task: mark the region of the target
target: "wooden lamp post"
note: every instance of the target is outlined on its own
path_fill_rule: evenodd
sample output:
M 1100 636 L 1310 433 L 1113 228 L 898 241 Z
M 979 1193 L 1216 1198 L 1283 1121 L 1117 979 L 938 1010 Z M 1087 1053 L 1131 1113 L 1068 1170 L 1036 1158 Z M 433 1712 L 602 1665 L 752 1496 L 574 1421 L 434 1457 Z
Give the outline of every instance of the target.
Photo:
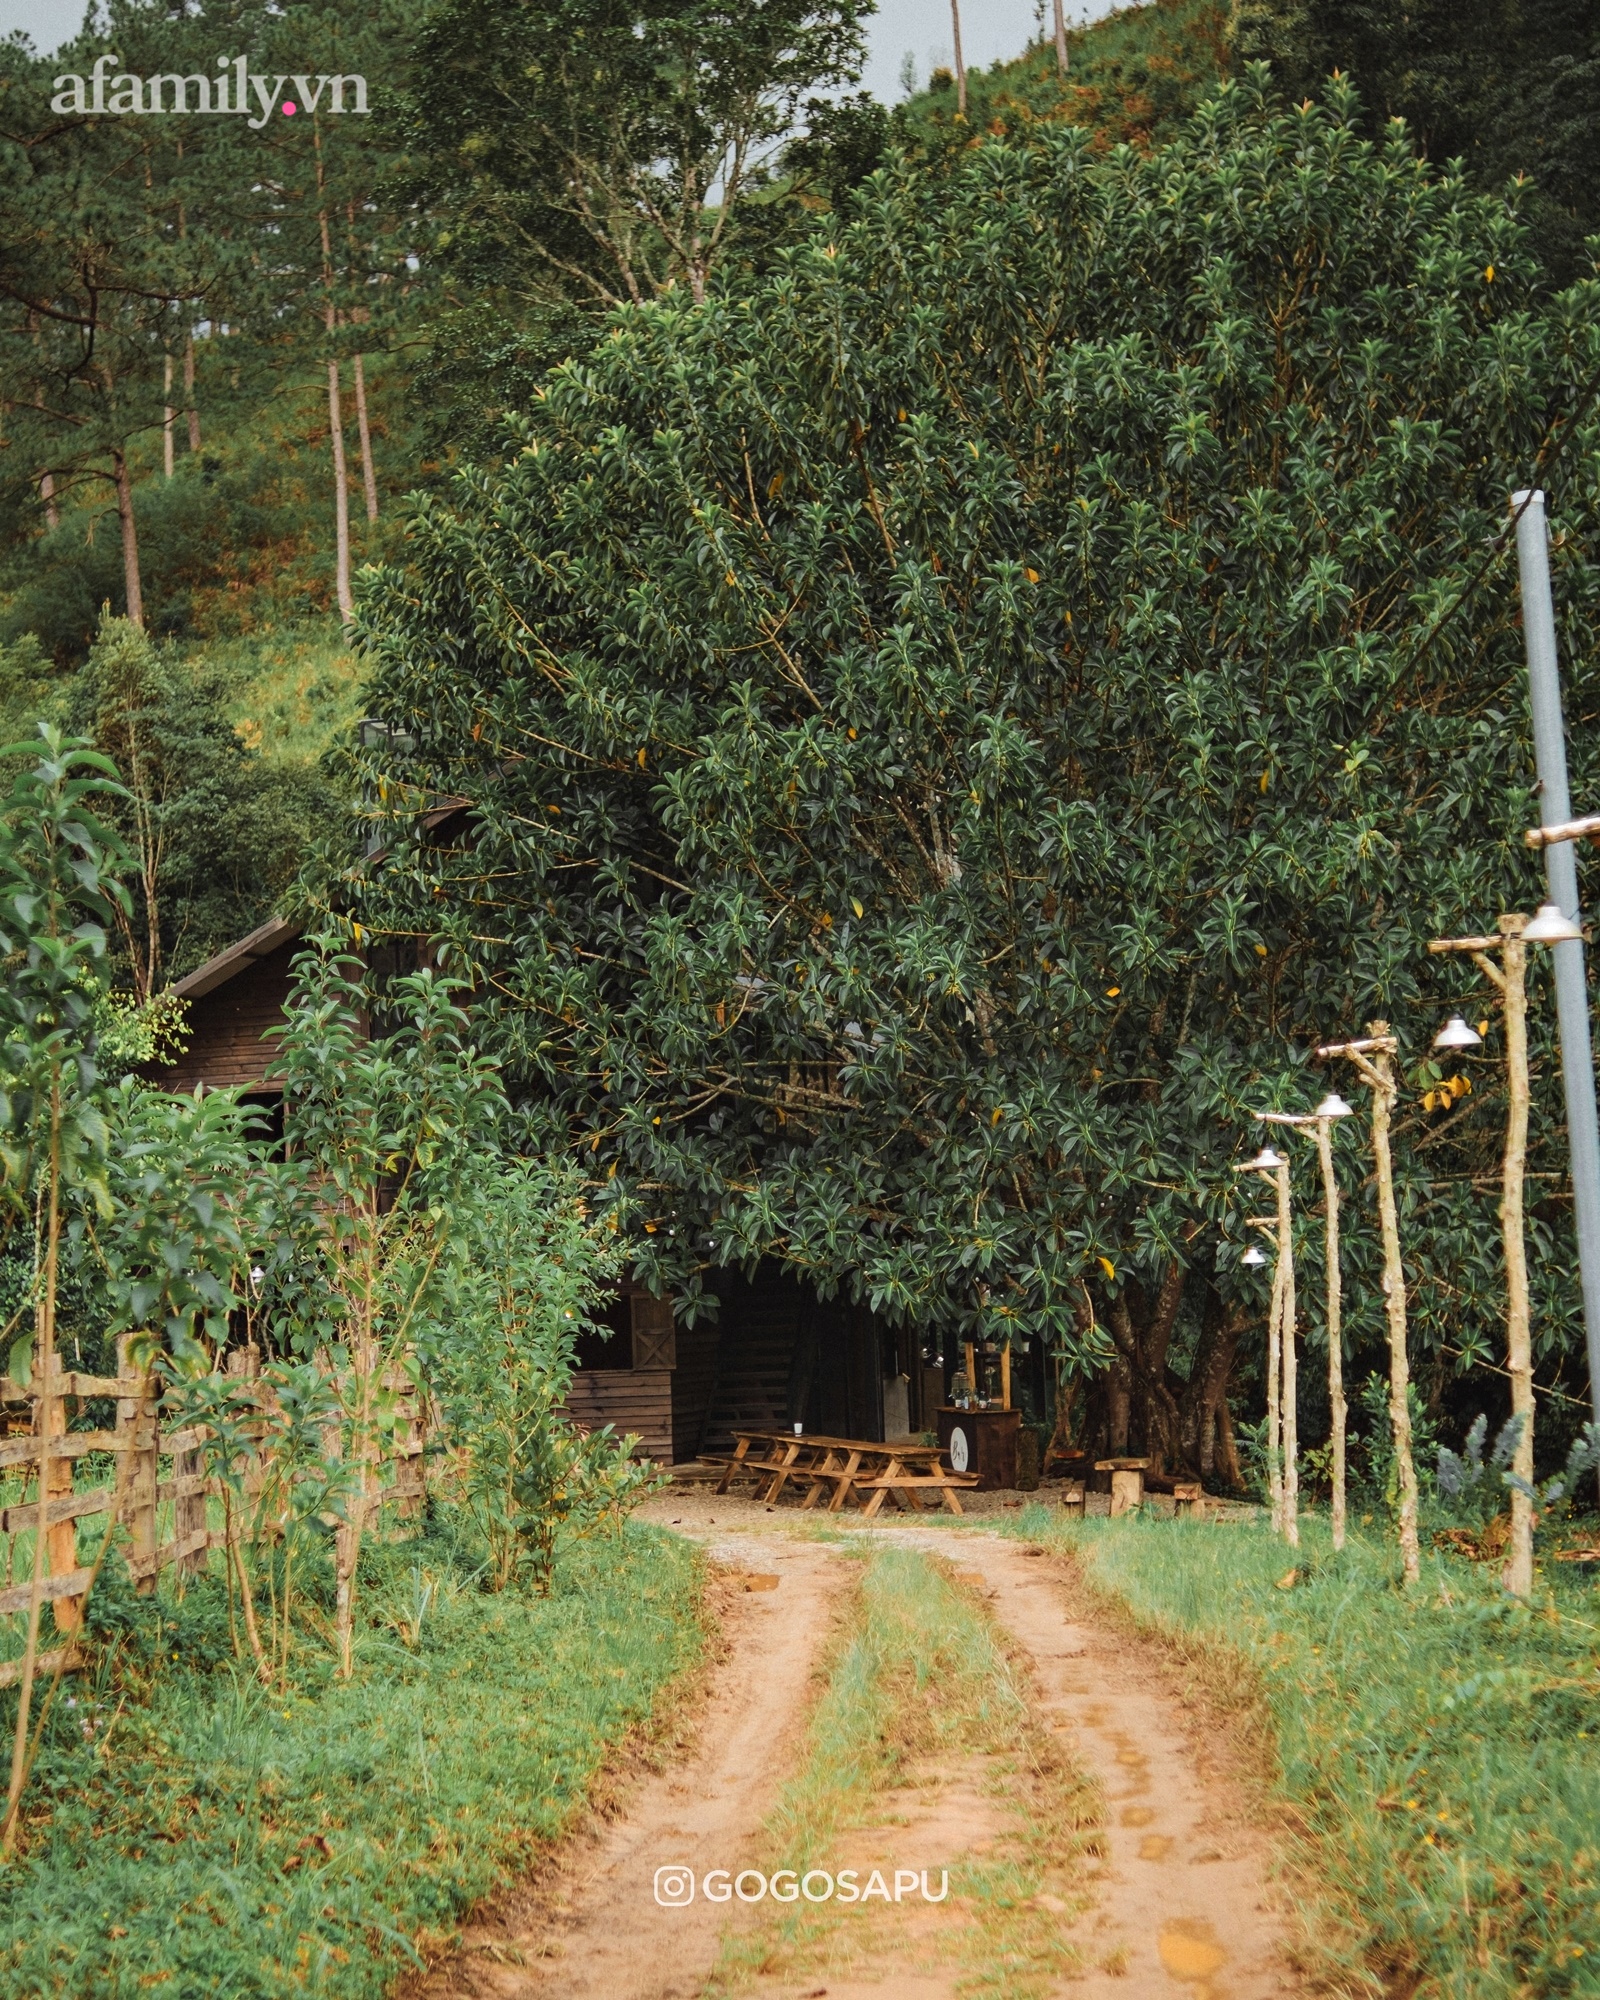
M 1419 1580 L 1418 1495 L 1410 1424 L 1405 1281 L 1399 1241 L 1390 1141 L 1390 1124 L 1397 1091 L 1392 1060 L 1399 1047 L 1386 1021 L 1373 1021 L 1367 1038 L 1317 1048 L 1319 1058 L 1342 1056 L 1353 1063 L 1372 1093 L 1371 1136 L 1376 1171 L 1384 1265 L 1383 1287 L 1388 1323 L 1390 1362 L 1390 1414 L 1400 1493 L 1399 1528 L 1404 1580 L 1408 1586 Z
M 1517 913 L 1500 917 L 1497 936 L 1431 940 L 1430 954 L 1468 953 L 1498 991 L 1505 1024 L 1508 1106 L 1500 1214 L 1507 1284 L 1507 1368 L 1511 1383 L 1512 1415 L 1522 1420 L 1512 1462 L 1512 1473 L 1527 1487 L 1534 1474 L 1534 1404 L 1531 1351 L 1531 1319 L 1524 1222 L 1524 1184 L 1531 1090 L 1526 1035 L 1526 945 L 1581 940 L 1582 930 L 1554 905 L 1545 905 L 1533 920 Z M 1504 1582 L 1513 1595 L 1527 1599 L 1533 1587 L 1532 1504 L 1526 1491 L 1511 1491 L 1511 1541 Z M 1444 1049 L 1478 1046 L 1483 1038 L 1455 1016 L 1435 1038 L 1434 1047 Z M 1488 955 L 1498 953 L 1499 965 Z
M 1339 1236 L 1339 1196 L 1332 1155 L 1331 1131 L 1334 1120 L 1353 1115 L 1353 1109 L 1337 1093 L 1329 1092 L 1310 1114 L 1256 1113 L 1259 1120 L 1288 1127 L 1315 1128 L 1325 1201 L 1325 1271 L 1326 1323 L 1329 1349 L 1328 1376 L 1331 1422 L 1331 1528 L 1333 1549 L 1342 1551 L 1346 1541 L 1347 1515 L 1346 1437 L 1347 1411 L 1342 1374 L 1342 1289 Z
M 1274 1532 L 1282 1532 L 1291 1546 L 1298 1546 L 1296 1390 L 1294 1343 L 1295 1299 L 1288 1159 L 1265 1146 L 1255 1159 L 1236 1166 L 1235 1172 L 1273 1174 L 1277 1187 L 1277 1217 L 1268 1223 L 1276 1242 L 1274 1279 L 1268 1329 L 1268 1475 Z

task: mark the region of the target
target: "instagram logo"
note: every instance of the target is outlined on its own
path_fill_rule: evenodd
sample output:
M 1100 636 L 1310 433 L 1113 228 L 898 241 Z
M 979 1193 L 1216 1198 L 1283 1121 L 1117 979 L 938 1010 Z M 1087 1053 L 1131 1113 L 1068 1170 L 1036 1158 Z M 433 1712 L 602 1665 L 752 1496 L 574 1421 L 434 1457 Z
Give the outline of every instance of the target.
M 692 1870 L 682 1865 L 669 1865 L 658 1868 L 655 1873 L 654 1884 L 655 1901 L 663 1907 L 683 1907 L 692 1902 L 695 1894 L 695 1878 Z

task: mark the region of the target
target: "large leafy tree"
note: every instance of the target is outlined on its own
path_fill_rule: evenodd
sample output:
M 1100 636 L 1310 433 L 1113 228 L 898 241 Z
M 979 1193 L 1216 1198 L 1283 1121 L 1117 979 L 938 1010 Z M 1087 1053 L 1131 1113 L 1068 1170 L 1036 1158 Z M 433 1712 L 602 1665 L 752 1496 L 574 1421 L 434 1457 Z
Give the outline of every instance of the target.
M 1348 87 L 1293 112 L 1273 108 L 1259 74 L 1223 90 L 1169 150 L 1100 156 L 1070 128 L 1019 151 L 984 145 L 934 190 L 910 168 L 869 182 L 853 220 L 822 233 L 748 296 L 625 310 L 590 356 L 548 380 L 502 468 L 417 514 L 411 570 L 379 578 L 365 607 L 379 705 L 417 746 L 381 771 L 397 844 L 362 890 L 364 923 L 429 936 L 477 980 L 485 1032 L 509 1058 L 535 1135 L 579 1148 L 643 1275 L 694 1302 L 710 1268 L 767 1254 L 947 1335 L 1047 1338 L 1104 1379 L 1099 1435 L 1226 1462 L 1225 1383 L 1249 1314 L 1234 1163 L 1258 1105 L 1310 1102 L 1309 1046 L 1386 1014 L 1425 1052 L 1428 985 L 1469 976 L 1426 961 L 1424 939 L 1526 904 L 1537 877 L 1514 837 L 1531 812 L 1506 491 L 1529 475 L 1551 488 L 1576 712 L 1594 703 L 1596 286 L 1538 308 L 1516 213 L 1419 163 L 1402 130 L 1369 143 Z M 1423 1338 L 1481 1354 L 1495 1343 L 1493 1071 L 1461 1110 L 1402 1118 L 1403 1194 Z M 1565 1241 L 1552 1064 L 1541 1070 L 1542 1230 Z M 1376 1265 L 1356 1147 L 1344 1140 L 1351 1275 Z M 409 844 L 401 828 L 429 788 L 472 797 L 472 817 Z M 1561 1250 L 1547 1247 L 1540 1337 L 1554 1366 L 1570 1329 L 1558 1302 Z M 1346 1306 L 1354 1339 L 1380 1335 L 1375 1277 Z

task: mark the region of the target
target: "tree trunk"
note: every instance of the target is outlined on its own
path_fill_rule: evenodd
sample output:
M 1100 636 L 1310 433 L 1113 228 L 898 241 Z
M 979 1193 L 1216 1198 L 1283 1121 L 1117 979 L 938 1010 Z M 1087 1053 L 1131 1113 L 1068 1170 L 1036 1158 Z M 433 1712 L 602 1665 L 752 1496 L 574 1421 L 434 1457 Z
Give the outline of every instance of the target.
M 127 618 L 140 630 L 145 629 L 137 536 L 132 488 L 125 454 L 121 448 L 115 448 L 112 454 L 123 559 Z
M 1059 72 L 1063 77 L 1068 73 L 1069 63 L 1063 0 L 1054 0 L 1054 22 L 1055 44 Z
M 55 495 L 55 485 L 53 473 L 47 469 L 39 474 L 38 488 L 41 500 L 44 506 L 47 530 L 54 533 L 60 526 L 60 514 Z
M 336 358 L 330 358 L 327 364 L 329 417 L 334 479 L 336 546 L 336 596 L 342 620 L 348 625 L 353 616 L 353 596 L 351 592 L 348 487 L 342 416 L 339 364 Z
M 191 454 L 199 454 L 201 447 L 201 426 L 195 395 L 196 377 L 195 346 L 192 334 L 186 336 L 183 367 L 183 381 L 184 399 L 187 415 L 188 445 Z
M 369 524 L 376 523 L 379 512 L 378 497 L 372 453 L 364 376 L 364 356 L 358 352 L 353 358 L 354 390 L 366 511 Z
M 170 480 L 174 473 L 174 441 L 175 411 L 171 402 L 174 373 L 173 358 L 170 350 L 164 355 L 163 470 L 165 479 Z
M 1228 1391 L 1236 1359 L 1239 1340 L 1249 1319 L 1242 1304 L 1225 1304 L 1209 1270 L 1205 1274 L 1205 1301 L 1201 1330 L 1191 1374 L 1180 1401 L 1181 1461 L 1204 1479 L 1218 1475 L 1235 1487 L 1242 1484 L 1232 1449 L 1231 1426 L 1226 1421 Z
M 951 6 L 954 48 L 954 62 L 958 94 L 958 114 L 965 120 L 968 104 L 966 71 L 963 57 L 959 8 L 959 0 L 951 0 Z

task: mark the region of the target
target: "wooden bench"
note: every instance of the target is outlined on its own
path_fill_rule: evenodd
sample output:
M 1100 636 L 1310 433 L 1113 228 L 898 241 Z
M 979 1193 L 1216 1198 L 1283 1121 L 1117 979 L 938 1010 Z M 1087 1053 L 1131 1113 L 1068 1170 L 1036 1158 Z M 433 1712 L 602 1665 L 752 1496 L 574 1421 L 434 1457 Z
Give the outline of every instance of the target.
M 732 1455 L 704 1454 L 706 1461 L 724 1468 L 715 1490 L 725 1493 L 737 1477 L 753 1477 L 766 1504 L 774 1504 L 790 1480 L 806 1484 L 801 1510 L 814 1509 L 826 1496 L 828 1512 L 837 1512 L 854 1496 L 868 1519 L 877 1514 L 888 1496 L 904 1511 L 922 1511 L 924 1495 L 936 1494 L 945 1510 L 962 1514 L 958 1492 L 976 1486 L 976 1476 L 948 1471 L 936 1446 L 890 1443 L 777 1432 L 736 1430 Z

